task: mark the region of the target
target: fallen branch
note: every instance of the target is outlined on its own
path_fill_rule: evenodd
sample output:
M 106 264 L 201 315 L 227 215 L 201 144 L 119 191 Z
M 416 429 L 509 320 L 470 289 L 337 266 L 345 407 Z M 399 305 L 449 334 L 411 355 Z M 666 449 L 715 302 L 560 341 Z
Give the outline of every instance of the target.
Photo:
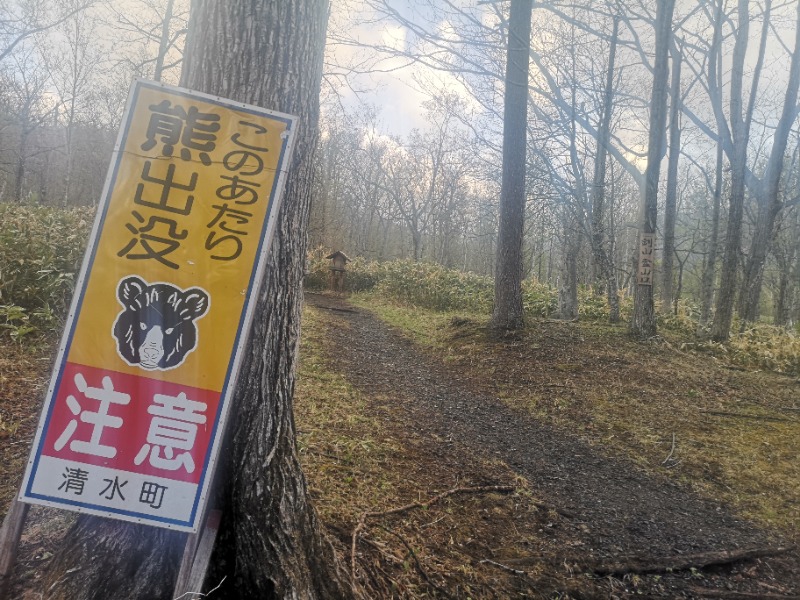
M 521 576 L 526 576 L 528 575 L 527 571 L 515 569 L 507 565 L 500 563 L 494 561 L 489 559 L 481 559 L 478 564 L 489 564 L 497 567 L 508 572 Z
M 672 438 L 672 445 L 669 453 L 665 460 L 662 462 L 662 466 L 666 464 L 672 457 L 675 449 L 676 437 L 674 432 L 673 431 Z
M 406 547 L 414 561 L 416 568 L 428 584 L 438 591 L 439 593 L 448 598 L 452 598 L 452 596 L 444 589 L 438 585 L 431 579 L 423 568 L 415 552 L 408 542 L 399 534 L 385 527 L 381 526 L 381 529 L 398 538 L 405 547 Z
M 356 568 L 357 542 L 359 535 L 365 527 L 367 519 L 372 518 L 398 514 L 419 508 L 426 509 L 435 504 L 448 497 L 459 494 L 473 494 L 493 492 L 506 493 L 512 492 L 517 488 L 514 486 L 481 486 L 468 488 L 462 487 L 454 488 L 441 493 L 424 503 L 415 502 L 396 508 L 383 511 L 367 511 L 362 514 L 353 530 L 351 538 L 351 575 L 354 581 L 356 577 Z
M 628 574 L 662 573 L 687 570 L 692 568 L 699 569 L 707 567 L 734 563 L 746 560 L 784 554 L 793 550 L 795 548 L 753 548 L 745 550 L 708 552 L 690 555 L 684 555 L 656 558 L 642 558 L 634 557 L 622 562 L 603 564 L 585 564 L 581 567 L 602 576 L 622 576 Z

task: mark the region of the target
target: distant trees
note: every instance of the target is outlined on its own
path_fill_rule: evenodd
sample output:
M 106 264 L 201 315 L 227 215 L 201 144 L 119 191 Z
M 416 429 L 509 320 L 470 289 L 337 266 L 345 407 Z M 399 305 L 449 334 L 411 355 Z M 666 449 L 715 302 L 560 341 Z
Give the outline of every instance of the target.
M 93 0 L 13 0 L 0 6 L 0 200 L 25 201 L 53 204 L 93 204 L 99 196 L 117 128 L 132 78 L 136 76 L 153 77 L 159 74 L 174 84 L 186 25 L 188 0 L 138 0 L 125 5 L 125 12 L 115 4 Z
M 611 36 L 605 86 L 602 93 L 601 115 L 599 120 L 592 186 L 591 202 L 592 216 L 591 231 L 592 249 L 597 270 L 599 286 L 605 286 L 609 305 L 609 318 L 612 323 L 618 322 L 620 318 L 619 296 L 617 278 L 614 262 L 609 250 L 609 238 L 607 226 L 606 183 L 607 157 L 607 147 L 610 142 L 610 130 L 614 96 L 615 63 L 619 29 L 619 18 L 614 18 Z
M 326 62 L 328 84 L 310 234 L 312 245 L 338 246 L 369 258 L 427 260 L 496 276 L 497 284 L 515 307 L 508 315 L 520 315 L 518 287 L 509 278 L 536 277 L 562 290 L 562 316 L 574 317 L 579 286 L 590 286 L 607 296 L 613 321 L 621 299 L 637 289 L 632 258 L 643 196 L 656 194 L 647 226 L 655 232 L 655 285 L 652 291 L 666 314 L 696 303 L 701 335 L 726 340 L 737 314 L 745 324 L 762 318 L 779 323 L 796 320 L 798 307 L 789 300 L 799 257 L 786 242 L 798 196 L 796 146 L 797 4 L 712 0 L 675 6 L 666 75 L 656 75 L 656 20 L 663 0 L 612 0 L 590 3 L 533 3 L 533 33 L 525 88 L 505 85 L 505 67 L 523 64 L 506 60 L 512 2 L 458 4 L 419 0 L 408 11 L 387 0 L 367 0 L 349 10 L 337 10 Z M 176 83 L 185 39 L 188 0 L 131 0 L 130 6 L 90 0 L 14 0 L 0 7 L 0 194 L 4 201 L 79 204 L 96 202 L 131 77 L 140 76 Z M 429 98 L 426 121 L 404 136 L 386 134 L 379 110 L 353 101 L 365 72 L 402 72 L 407 65 L 419 66 L 414 85 Z M 501 217 L 504 169 L 503 134 L 505 89 L 524 92 L 527 117 L 510 130 L 526 143 L 504 157 L 524 160 L 524 192 L 512 218 Z M 668 132 L 654 155 L 669 158 L 657 181 L 647 183 L 652 83 L 668 85 Z M 386 23 L 397 41 L 381 34 L 360 42 L 354 32 L 374 29 Z M 513 253 L 505 244 L 507 227 L 514 231 Z
M 711 335 L 719 340 L 727 338 L 737 297 L 739 313 L 744 321 L 756 319 L 760 309 L 774 314 L 774 305 L 760 300 L 764 292 L 774 299 L 779 289 L 765 284 L 764 274 L 775 271 L 767 280 L 777 282 L 791 253 L 777 255 L 775 243 L 781 212 L 791 207 L 794 197 L 785 186 L 798 166 L 789 159 L 781 137 L 796 125 L 795 101 L 789 94 L 768 101 L 762 82 L 771 65 L 791 63 L 795 53 L 788 34 L 796 37 L 796 5 L 765 3 L 760 11 L 750 3 L 729 4 L 713 1 L 677 6 L 670 27 L 667 57 L 656 50 L 658 14 L 671 3 L 616 1 L 589 5 L 558 2 L 534 5 L 534 32 L 530 57 L 527 181 L 536 185 L 537 195 L 528 194 L 526 212 L 541 220 L 524 228 L 525 268 L 563 289 L 565 301 L 572 297 L 570 270 L 576 270 L 576 283 L 605 287 L 612 307 L 615 294 L 607 289 L 618 277 L 620 293 L 631 293 L 638 287 L 629 259 L 635 247 L 629 226 L 638 220 L 636 191 L 647 199 L 646 229 L 656 234 L 654 289 L 638 288 L 647 306 L 644 329 L 640 304 L 633 315 L 633 332 L 650 336 L 655 330 L 655 298 L 660 298 L 665 314 L 678 309 L 680 301 L 696 302 L 702 323 L 714 320 Z M 428 2 L 416 13 L 401 11 L 385 0 L 369 0 L 372 15 L 406 32 L 403 46 L 374 44 L 370 67 L 381 68 L 381 60 L 399 59 L 446 73 L 480 109 L 460 119 L 470 125 L 472 138 L 483 150 L 486 177 L 501 180 L 501 112 L 498 92 L 503 86 L 502 38 L 510 21 L 510 4 L 487 3 L 465 8 Z M 647 149 L 655 105 L 644 91 L 655 82 L 669 107 L 669 136 Z M 600 180 L 607 160 L 619 193 L 607 208 L 599 192 L 611 184 Z M 790 89 L 788 72 L 771 69 L 768 77 L 782 89 Z M 669 154 L 666 177 L 655 176 L 656 161 Z M 481 206 L 491 205 L 491 185 L 478 188 Z M 580 192 L 582 172 L 594 173 Z M 750 29 L 758 31 L 757 43 L 748 45 Z M 615 66 L 609 69 L 610 50 L 615 43 Z M 765 191 L 768 178 L 778 183 Z M 720 66 L 730 59 L 730 71 Z M 530 202 L 545 203 L 534 210 Z M 667 121 L 666 111 L 656 121 Z M 589 241 L 589 252 L 580 240 Z
M 740 314 L 744 322 L 754 322 L 758 317 L 764 270 L 768 253 L 774 238 L 776 221 L 785 204 L 780 192 L 788 142 L 792 127 L 798 116 L 797 100 L 800 83 L 800 3 L 797 3 L 794 49 L 792 53 L 785 95 L 779 119 L 775 127 L 771 148 L 763 176 L 757 185 L 756 194 L 757 215 L 745 268 L 741 293 Z
M 41 0 L 7 0 L 0 8 L 0 64 L 21 45 L 31 38 L 61 24 L 71 17 L 85 10 L 97 1 L 95 0 L 79 0 L 74 2 L 52 3 Z

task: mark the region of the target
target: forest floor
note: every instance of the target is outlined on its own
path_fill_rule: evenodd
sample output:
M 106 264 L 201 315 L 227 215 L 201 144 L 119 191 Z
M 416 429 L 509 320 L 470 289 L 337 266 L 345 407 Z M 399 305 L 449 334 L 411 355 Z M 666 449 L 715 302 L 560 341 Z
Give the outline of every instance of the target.
M 543 320 L 529 324 L 523 334 L 499 340 L 488 335 L 484 324 L 453 315 L 415 322 L 414 310 L 382 308 L 383 321 L 365 306 L 381 310 L 370 300 L 356 306 L 329 295 L 307 294 L 307 309 L 296 417 L 308 476 L 320 512 L 346 565 L 370 597 L 513 598 L 800 598 L 798 462 L 800 381 L 772 373 L 750 373 L 682 352 L 666 341 L 644 344 L 631 341 L 623 329 Z
M 800 598 L 800 381 L 794 378 L 730 368 L 707 357 L 687 354 L 664 340 L 643 344 L 629 340 L 623 328 L 539 320 L 518 335 L 499 340 L 488 335 L 483 322 L 446 314 L 422 319 L 412 310 L 371 306 L 382 315 L 334 296 L 307 293 L 296 403 L 298 446 L 314 502 L 338 554 L 366 598 Z M 0 354 L 0 502 L 5 507 L 19 485 L 49 369 L 49 349 L 4 345 Z M 34 507 L 23 537 L 12 598 L 42 598 L 36 582 L 71 517 L 70 513 Z

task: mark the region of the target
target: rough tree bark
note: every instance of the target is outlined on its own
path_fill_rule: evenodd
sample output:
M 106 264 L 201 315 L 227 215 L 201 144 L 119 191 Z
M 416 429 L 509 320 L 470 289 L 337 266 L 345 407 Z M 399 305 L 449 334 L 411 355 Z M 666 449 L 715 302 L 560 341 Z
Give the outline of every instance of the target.
M 241 375 L 218 476 L 218 488 L 225 510 L 213 560 L 211 581 L 218 583 L 224 573 L 227 577 L 216 598 L 344 598 L 353 594 L 320 529 L 296 455 L 292 401 L 296 355 L 300 324 L 301 288 L 317 127 L 319 91 L 328 9 L 327 0 L 227 0 L 193 0 L 182 82 L 183 86 L 300 116 L 296 147 L 254 321 L 248 355 Z M 183 535 L 84 516 L 69 533 L 45 583 L 46 597 L 68 600 L 120 598 L 150 600 L 170 598 Z
M 755 229 L 752 236 L 751 247 L 745 269 L 741 293 L 741 308 L 740 313 L 743 323 L 757 321 L 763 280 L 764 267 L 773 237 L 776 219 L 783 206 L 779 193 L 780 184 L 788 138 L 797 114 L 797 100 L 800 83 L 800 2 L 797 9 L 795 48 L 792 54 L 788 83 L 781 115 L 773 137 L 773 143 L 763 180 L 758 195 L 758 212 Z
M 605 195 L 605 187 L 607 156 L 606 148 L 609 143 L 610 133 L 610 123 L 613 106 L 613 90 L 616 49 L 618 37 L 619 21 L 616 17 L 613 22 L 608 68 L 604 93 L 601 120 L 598 130 L 597 147 L 594 168 L 592 194 L 592 248 L 600 279 L 606 290 L 610 314 L 610 322 L 615 323 L 620 320 L 618 285 L 613 261 L 607 247 Z
M 524 216 L 526 199 L 525 185 L 528 84 L 532 6 L 532 0 L 511 0 L 505 86 L 503 148 L 503 158 L 499 225 L 496 258 L 494 307 L 490 325 L 495 330 L 514 330 L 524 327 L 522 293 Z
M 675 0 L 659 0 L 656 17 L 656 42 L 652 92 L 651 97 L 647 165 L 645 175 L 642 233 L 655 233 L 657 222 L 657 204 L 658 186 L 665 131 L 668 72 L 668 52 L 672 31 L 672 15 L 674 10 Z M 656 320 L 652 285 L 641 285 L 637 283 L 634 296 L 634 309 L 630 327 L 631 333 L 637 338 L 648 338 L 656 335 Z

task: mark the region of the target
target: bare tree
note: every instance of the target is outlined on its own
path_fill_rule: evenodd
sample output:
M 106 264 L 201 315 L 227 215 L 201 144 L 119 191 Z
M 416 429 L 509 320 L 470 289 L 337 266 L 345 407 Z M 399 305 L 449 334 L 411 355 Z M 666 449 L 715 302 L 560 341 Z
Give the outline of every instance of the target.
M 656 37 L 655 63 L 653 76 L 647 162 L 645 181 L 642 233 L 651 234 L 656 233 L 657 211 L 657 201 L 660 166 L 662 156 L 665 130 L 668 71 L 668 52 L 672 30 L 672 16 L 676 0 L 659 0 L 655 23 Z M 632 334 L 641 338 L 648 338 L 656 335 L 656 323 L 653 293 L 653 286 L 638 284 L 635 289 L 634 310 L 630 326 Z
M 776 237 L 773 253 L 779 269 L 777 277 L 778 281 L 775 297 L 775 325 L 789 329 L 793 328 L 796 322 L 798 305 L 798 290 L 800 279 L 800 211 L 795 209 L 783 213 Z
M 675 246 L 675 227 L 677 215 L 677 201 L 678 173 L 681 139 L 680 111 L 681 99 L 681 72 L 682 56 L 677 44 L 673 41 L 671 45 L 672 66 L 670 81 L 671 89 L 670 93 L 669 130 L 669 149 L 664 213 L 663 250 L 662 268 L 661 307 L 662 312 L 669 313 L 672 309 L 673 297 Z
M 94 4 L 95 0 L 84 0 L 73 3 L 52 3 L 45 0 L 9 0 L 0 5 L 0 63 L 12 54 L 16 48 L 26 40 L 40 33 L 57 26 L 76 14 Z
M 727 340 L 730 333 L 736 289 L 736 276 L 741 243 L 747 164 L 747 149 L 758 84 L 762 68 L 768 28 L 768 19 L 771 0 L 767 0 L 758 56 L 753 74 L 749 99 L 745 109 L 743 95 L 744 70 L 750 23 L 749 4 L 748 0 L 738 0 L 738 22 L 732 60 L 730 92 L 730 129 L 725 119 L 722 106 L 721 82 L 717 80 L 717 46 L 722 43 L 723 11 L 723 0 L 719 0 L 715 13 L 712 49 L 709 55 L 709 90 L 718 126 L 718 131 L 729 158 L 731 173 L 731 189 L 729 202 L 728 221 L 720 284 L 710 336 L 717 341 Z
M 610 313 L 610 321 L 615 324 L 620 318 L 618 287 L 614 264 L 608 249 L 609 243 L 606 225 L 607 213 L 605 198 L 607 152 L 606 148 L 609 144 L 611 117 L 613 106 L 613 93 L 616 51 L 620 21 L 614 17 L 609 54 L 606 82 L 603 98 L 595 158 L 592 192 L 592 249 L 601 280 L 606 289 Z
M 752 322 L 757 319 L 763 279 L 764 267 L 771 242 L 773 238 L 776 218 L 784 206 L 779 192 L 789 134 L 798 114 L 797 101 L 800 84 L 800 3 L 798 3 L 795 33 L 795 43 L 791 58 L 788 82 L 780 118 L 773 136 L 773 141 L 766 169 L 757 193 L 758 211 L 755 229 L 752 237 L 750 250 L 745 268 L 741 294 L 741 316 L 744 322 Z
M 717 141 L 714 184 L 712 195 L 712 212 L 710 226 L 710 237 L 706 244 L 706 249 L 703 267 L 700 295 L 701 308 L 698 325 L 698 334 L 702 334 L 704 329 L 711 319 L 711 307 L 712 307 L 719 241 L 718 240 L 719 233 L 723 179 L 723 166 L 724 154 L 721 141 Z
M 64 129 L 64 142 L 62 150 L 64 158 L 62 205 L 69 204 L 72 189 L 74 165 L 77 153 L 75 147 L 76 125 L 81 112 L 92 103 L 91 92 L 94 72 L 101 63 L 101 50 L 94 42 L 97 32 L 96 22 L 89 12 L 74 10 L 82 4 L 82 0 L 70 0 L 64 3 L 73 8 L 73 14 L 56 28 L 63 37 L 63 52 L 60 44 L 45 49 L 43 53 L 52 80 L 60 100 L 61 123 Z
M 123 60 L 132 63 L 132 67 L 142 76 L 146 76 L 160 82 L 173 73 L 177 73 L 177 67 L 181 66 L 184 40 L 187 30 L 187 0 L 137 0 L 132 4 L 120 5 L 112 0 L 107 4 L 115 18 L 113 28 L 120 38 L 118 42 L 128 47 L 127 51 L 121 53 Z
M 58 107 L 47 101 L 46 95 L 49 79 L 46 69 L 38 62 L 33 49 L 23 49 L 10 57 L 8 62 L 14 65 L 14 69 L 6 74 L 4 85 L 4 95 L 8 110 L 8 115 L 0 115 L 3 119 L 3 142 L 7 149 L 8 158 L 0 167 L 8 171 L 13 181 L 11 196 L 15 202 L 22 202 L 34 188 L 33 184 L 26 186 L 30 161 L 34 156 L 52 152 L 56 144 L 48 140 L 43 140 L 38 144 L 32 142 L 47 125 L 54 122 Z

